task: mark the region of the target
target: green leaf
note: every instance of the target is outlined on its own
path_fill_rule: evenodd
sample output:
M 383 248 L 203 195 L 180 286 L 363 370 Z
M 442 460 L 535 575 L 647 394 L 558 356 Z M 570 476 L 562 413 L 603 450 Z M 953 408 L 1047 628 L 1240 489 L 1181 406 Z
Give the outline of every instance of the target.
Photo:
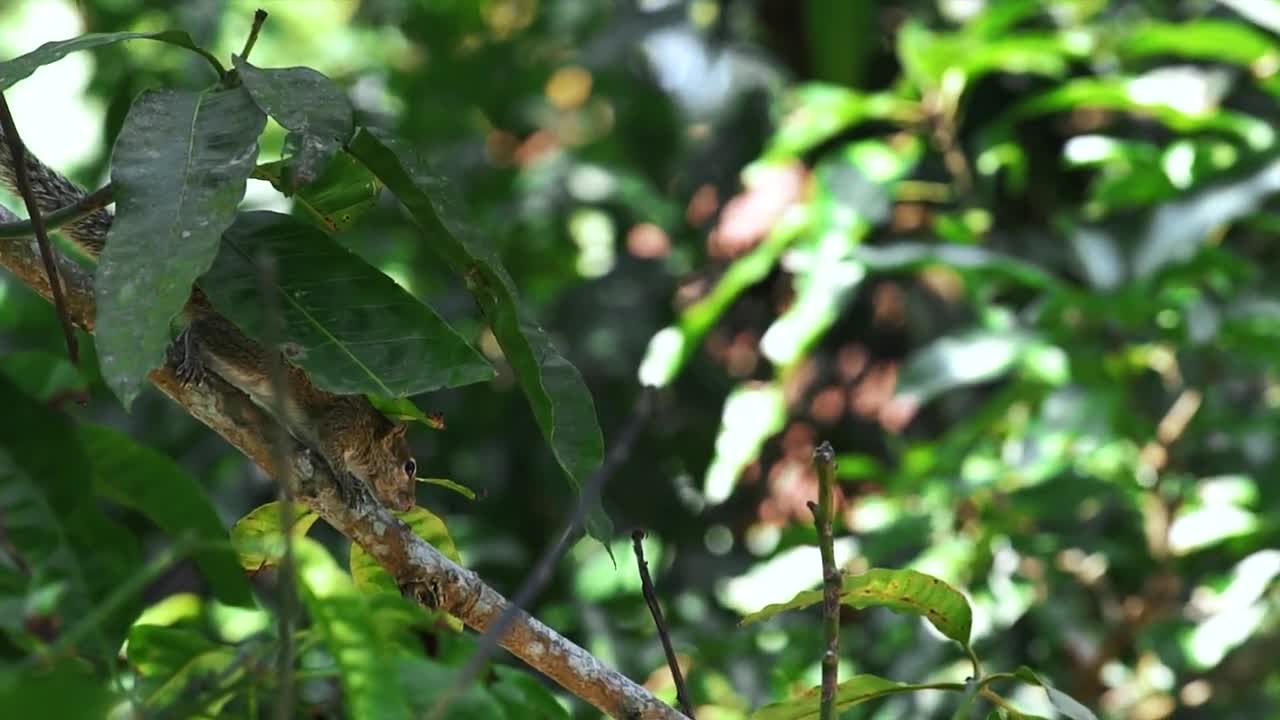
M 839 683 L 837 687 L 836 704 L 838 709 L 843 710 L 855 705 L 891 695 L 931 688 L 927 685 L 915 685 L 893 681 L 871 674 L 859 674 Z M 751 715 L 752 720 L 806 720 L 819 717 L 819 708 L 821 696 L 821 686 L 812 688 L 797 696 L 785 701 L 764 706 Z
M 380 412 L 393 420 L 401 422 L 419 422 L 435 430 L 445 430 L 446 424 L 443 415 L 439 413 L 427 414 L 408 398 L 392 398 L 371 394 L 368 398 L 371 404 Z
M 914 570 L 874 568 L 865 573 L 856 575 L 846 575 L 842 583 L 841 602 L 859 609 L 874 606 L 879 606 L 924 617 L 945 636 L 967 647 L 972 623 L 972 614 L 967 600 L 963 594 L 942 580 Z M 822 590 L 800 592 L 791 600 L 785 603 L 772 604 L 743 618 L 741 624 L 746 624 L 766 620 L 782 612 L 808 607 L 822 601 Z
M 1150 21 L 1133 25 L 1117 50 L 1122 54 L 1137 58 L 1152 56 L 1174 56 L 1226 63 L 1248 67 L 1261 61 L 1280 62 L 1280 52 L 1270 36 L 1246 24 L 1222 19 L 1201 18 L 1189 22 L 1177 23 Z
M 92 460 L 93 475 L 97 491 L 116 502 L 139 511 L 173 538 L 188 536 L 200 542 L 201 547 L 190 553 L 218 599 L 224 603 L 251 608 L 256 604 L 251 588 L 228 540 L 228 534 L 207 494 L 191 476 L 167 456 L 137 443 L 128 436 L 106 427 L 84 423 L 77 426 L 77 436 Z
M 347 149 L 373 171 L 398 198 L 426 235 L 426 241 L 465 282 L 481 308 L 555 456 L 576 489 L 602 464 L 603 442 L 592 399 L 579 372 L 556 350 L 546 332 L 529 317 L 517 300 L 515 287 L 493 248 L 466 221 L 467 213 L 458 191 L 410 145 L 362 128 Z M 591 512 L 587 525 L 592 536 L 603 541 L 612 533 L 611 526 L 598 505 Z
M 311 539 L 299 538 L 295 548 L 301 595 L 311 618 L 336 662 L 340 675 L 348 718 L 410 719 L 409 707 L 397 671 L 397 655 L 390 640 L 379 632 L 366 597 L 353 585 L 351 577 L 341 570 L 323 547 Z
M 938 339 L 912 353 L 904 365 L 896 389 L 898 395 L 914 397 L 922 404 L 945 392 L 956 388 L 994 380 L 1011 370 L 1022 356 L 1035 342 L 1034 337 L 1022 331 L 973 330 L 960 334 Z
M 0 444 L 0 511 L 8 544 L 21 554 L 29 569 L 27 593 L 46 593 L 52 604 L 41 611 L 75 621 L 84 619 L 130 577 L 142 563 L 136 539 L 101 512 L 91 484 L 91 459 L 76 439 L 75 427 L 64 417 L 26 396 L 6 379 L 0 378 Z M 111 611 L 100 626 L 93 628 L 91 647 L 81 649 L 101 659 L 113 656 L 139 606 L 125 601 Z
M 336 234 L 349 228 L 366 212 L 375 205 L 381 186 L 376 177 L 365 167 L 344 151 L 334 155 L 319 177 L 300 187 L 295 187 L 289 161 L 284 160 L 260 165 L 255 169 L 254 178 L 268 181 L 279 191 L 293 199 L 295 211 L 310 219 L 329 234 Z
M 345 92 L 329 78 L 312 68 L 304 67 L 261 69 L 234 55 L 233 63 L 255 103 L 289 132 L 286 147 L 291 150 L 286 177 L 293 188 L 308 184 L 322 173 L 339 148 L 349 140 L 354 131 L 354 112 Z
M 283 321 L 282 341 L 290 361 L 306 370 L 318 386 L 335 393 L 369 393 L 387 396 L 402 396 L 489 380 L 496 374 L 490 365 L 441 318 L 389 278 L 324 233 L 290 216 L 264 211 L 242 213 L 225 233 L 224 241 L 213 266 L 199 282 L 217 308 L 250 336 L 262 342 L 264 319 L 257 257 L 264 252 L 278 259 L 274 284 Z
M 964 272 L 973 272 L 1000 276 L 1025 286 L 1047 289 L 1057 288 L 1061 285 L 1055 277 L 1033 264 L 985 248 L 965 245 L 901 242 L 888 245 L 870 246 L 860 246 L 854 250 L 853 257 L 866 266 L 870 272 L 913 270 L 939 265 Z
M 397 664 L 401 683 L 409 699 L 415 718 L 431 718 L 441 696 L 455 687 L 457 674 L 461 670 L 426 658 L 412 656 L 402 656 Z M 490 693 L 488 688 L 476 683 L 471 683 L 452 701 L 439 720 L 472 720 L 479 717 L 488 720 L 513 720 L 531 717 L 522 712 L 509 715 L 504 712 L 504 706 Z
M 765 442 L 785 426 L 787 417 L 786 399 L 781 384 L 775 383 L 747 383 L 735 387 L 726 398 L 722 412 L 720 429 L 715 442 L 715 454 L 706 472 L 703 487 L 703 496 L 709 504 L 714 505 L 724 502 L 729 498 L 743 469 L 758 456 Z
M 80 369 L 70 363 L 65 354 L 57 354 L 41 351 L 12 351 L 0 356 L 0 370 L 29 395 L 45 402 L 61 397 L 88 393 L 88 383 Z
M 68 658 L 49 668 L 20 663 L 16 668 L 0 672 L 0 705 L 8 717 L 31 718 L 57 718 L 61 720 L 99 720 L 109 716 L 112 702 L 116 699 L 106 684 L 95 675 L 91 666 L 78 659 Z
M 256 572 L 274 564 L 283 551 L 282 514 L 280 503 L 273 501 L 257 507 L 235 523 L 230 532 L 230 540 L 239 558 L 240 566 L 252 572 Z M 295 519 L 292 525 L 293 536 L 297 539 L 303 538 L 318 518 L 314 513 L 300 507 L 295 509 Z
M 449 489 L 473 501 L 476 499 L 476 493 L 465 486 L 445 478 L 419 478 L 419 482 L 435 485 Z
M 395 582 L 382 566 L 358 544 L 351 543 L 349 567 L 356 588 L 365 593 L 384 592 L 400 595 L 400 591 Z M 415 533 L 453 561 L 460 564 L 461 558 L 443 520 L 423 507 L 419 506 L 406 512 L 396 514 L 411 527 Z M 444 614 L 451 627 L 458 631 L 463 630 L 461 621 Z
M 211 54 L 198 46 L 186 32 L 174 30 L 153 32 L 90 33 L 66 40 L 49 42 L 30 52 L 0 64 L 0 93 L 26 77 L 42 66 L 56 62 L 72 52 L 92 49 L 123 41 L 138 39 L 147 39 L 159 41 L 193 50 L 209 61 L 220 78 L 225 72 L 220 62 Z
M 822 143 L 866 121 L 905 119 L 918 112 L 914 104 L 886 94 L 867 95 L 841 86 L 812 83 L 793 89 L 784 101 L 786 109 L 779 126 L 771 138 L 762 159 L 770 163 L 798 157 Z
M 111 165 L 117 211 L 97 271 L 97 343 L 104 379 L 128 409 L 148 372 L 161 364 L 169 339 L 170 321 L 182 310 L 195 280 L 212 264 L 222 232 L 231 224 L 257 156 L 257 139 L 265 124 L 265 117 L 256 107 L 243 87 L 190 92 L 155 90 L 144 92 L 133 104 L 114 147 Z
M 1054 688 L 1028 667 L 1022 666 L 1015 671 L 1016 676 L 1029 684 L 1040 686 L 1044 689 L 1052 706 L 1057 711 L 1071 720 L 1097 720 L 1096 715 L 1086 707 L 1068 695 Z
M 236 696 L 233 689 L 248 671 L 247 665 L 241 661 L 233 647 L 217 646 L 192 657 L 144 699 L 144 707 L 151 709 L 161 709 L 184 707 L 190 711 L 198 707 L 200 712 L 194 714 L 203 717 L 218 717 L 223 707 Z M 210 683 L 215 679 L 219 682 L 216 686 Z
M 126 653 L 130 666 L 136 669 L 142 676 L 152 678 L 168 678 L 177 672 L 193 658 L 215 647 L 215 643 L 200 632 L 190 629 L 153 625 L 135 625 L 129 632 Z

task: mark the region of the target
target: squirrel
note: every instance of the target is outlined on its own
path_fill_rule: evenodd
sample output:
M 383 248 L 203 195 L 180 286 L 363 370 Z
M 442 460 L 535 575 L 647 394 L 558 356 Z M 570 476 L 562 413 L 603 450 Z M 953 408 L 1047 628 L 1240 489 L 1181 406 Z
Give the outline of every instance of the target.
M 180 316 L 186 325 L 167 351 L 167 361 L 184 384 L 200 383 L 209 371 L 243 392 L 274 416 L 282 408 L 284 417 L 277 417 L 297 440 L 318 451 L 333 470 L 345 499 L 352 498 L 352 478 L 365 483 L 379 501 L 394 511 L 409 511 L 416 504 L 416 465 L 407 440 L 407 425 L 390 421 L 362 395 L 335 395 L 316 386 L 305 372 L 284 360 L 286 397 L 277 401 L 271 370 L 272 358 L 268 351 L 215 310 L 199 287 L 195 287 Z M 40 209 L 47 213 L 72 204 L 84 196 L 86 190 L 43 163 L 28 151 L 25 156 L 31 188 Z M 113 218 L 111 211 L 102 208 L 60 228 L 61 232 L 96 261 L 102 253 Z M 17 194 L 14 166 L 3 132 L 0 128 L 0 182 Z

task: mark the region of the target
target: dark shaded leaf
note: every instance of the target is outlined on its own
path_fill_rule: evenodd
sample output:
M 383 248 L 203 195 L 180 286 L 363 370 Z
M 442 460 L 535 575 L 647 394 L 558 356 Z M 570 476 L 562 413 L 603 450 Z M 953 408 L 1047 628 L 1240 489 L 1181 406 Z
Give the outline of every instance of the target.
M 190 554 L 212 588 L 214 595 L 223 603 L 253 608 L 255 601 L 250 586 L 229 542 L 228 534 L 204 489 L 185 471 L 168 457 L 136 442 L 128 436 L 104 426 L 81 424 L 76 428 L 79 439 L 93 460 L 95 487 L 100 493 L 114 501 L 137 510 L 175 539 L 188 535 L 203 546 Z
M 384 182 L 403 204 L 426 235 L 428 244 L 462 277 L 481 308 L 512 369 L 555 456 L 575 487 L 579 488 L 603 461 L 603 441 L 591 396 L 579 372 L 555 348 L 546 332 L 528 317 L 517 300 L 514 284 L 491 246 L 466 222 L 467 211 L 457 190 L 410 145 L 361 128 L 348 149 Z M 591 512 L 587 530 L 601 541 L 611 535 L 611 527 L 598 506 Z
M 325 170 L 331 158 L 350 138 L 354 130 L 354 112 L 345 92 L 329 78 L 312 68 L 304 67 L 260 69 L 235 55 L 233 63 L 255 103 L 289 132 L 285 147 L 289 154 L 285 176 L 289 187 L 296 188 L 311 183 Z
M 112 172 L 117 211 L 97 272 L 97 342 L 104 379 L 127 408 L 132 404 L 148 371 L 160 365 L 170 337 L 170 322 L 183 308 L 195 279 L 208 269 L 216 253 L 221 233 L 231 224 L 256 160 L 258 137 L 266 121 L 243 87 L 190 92 L 154 90 L 143 93 L 131 108 L 113 151 Z
M 320 231 L 290 216 L 259 210 L 241 214 L 227 231 L 214 265 L 199 282 L 218 309 L 252 337 L 261 341 L 264 319 L 258 259 L 261 252 L 276 258 L 275 287 L 284 325 L 281 337 L 290 361 L 306 370 L 318 386 L 336 393 L 368 393 L 397 397 L 489 380 L 495 373 L 492 367 L 441 318 L 388 277 Z
M 29 585 L 28 591 L 55 590 L 56 606 L 47 609 L 70 623 L 82 620 L 114 591 L 141 565 L 141 555 L 135 538 L 101 512 L 91 484 L 91 459 L 76 439 L 75 427 L 64 417 L 28 397 L 5 378 L 0 379 L 0 443 L 0 514 L 4 519 L 5 536 L 31 569 L 29 578 L 40 585 Z M 113 656 L 138 606 L 126 601 L 111 611 L 100 626 L 92 629 L 92 641 L 81 649 L 100 658 Z

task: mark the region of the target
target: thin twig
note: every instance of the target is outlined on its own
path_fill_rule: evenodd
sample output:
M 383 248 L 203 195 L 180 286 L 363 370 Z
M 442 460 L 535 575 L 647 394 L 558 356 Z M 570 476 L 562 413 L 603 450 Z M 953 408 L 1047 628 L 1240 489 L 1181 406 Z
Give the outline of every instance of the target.
M 67 309 L 56 264 L 41 211 L 30 183 L 25 150 L 4 95 L 0 92 L 0 125 L 3 129 L 10 156 L 13 162 L 14 176 L 28 213 L 48 278 L 54 306 L 62 328 L 71 364 L 79 365 L 78 345 L 73 324 Z
M 642 542 L 645 536 L 642 530 L 637 529 L 632 532 L 633 547 L 642 584 L 642 593 L 649 608 L 675 684 L 678 702 L 683 713 L 692 720 L 696 720 L 691 699 L 676 655 L 669 634 L 644 554 Z
M 287 720 L 293 716 L 293 679 L 294 651 L 292 633 L 297 607 L 292 527 L 296 518 L 293 490 L 289 482 L 278 483 L 283 540 L 283 553 L 277 575 L 279 593 L 277 675 L 278 685 L 275 709 L 277 719 Z M 274 405 L 270 409 L 276 420 L 272 442 L 274 460 L 278 467 L 287 467 L 289 459 L 290 434 L 283 421 L 286 416 L 287 377 L 281 350 L 282 320 L 276 289 L 276 265 L 274 257 L 264 252 L 257 259 L 260 300 L 263 310 L 263 342 L 268 351 L 270 380 Z
M 254 47 L 258 38 L 260 32 L 269 14 L 264 9 L 257 9 L 254 15 L 254 19 L 250 33 L 240 54 L 240 58 L 247 61 L 250 53 Z
M 92 193 L 83 196 L 75 202 L 42 217 L 46 231 L 58 229 L 64 225 L 80 220 L 114 202 L 114 189 L 112 184 L 108 183 Z M 0 223 L 0 240 L 14 240 L 35 237 L 34 223 L 30 220 Z
M 523 610 L 529 606 L 549 580 L 553 569 L 580 528 L 589 509 L 594 506 L 606 482 L 630 455 L 631 448 L 652 411 L 654 388 L 646 387 L 642 392 L 633 413 L 615 445 L 602 464 L 583 486 L 576 505 L 557 541 L 548 547 L 502 614 L 485 631 L 469 661 L 456 676 L 450 688 L 440 695 L 431 712 L 427 714 L 428 720 L 440 720 L 448 708 L 474 680 L 498 646 L 500 639 Z
M 840 594 L 841 587 L 840 576 L 835 563 L 832 521 L 834 510 L 834 495 L 835 473 L 834 451 L 829 443 L 824 441 L 814 451 L 814 460 L 819 482 L 817 503 L 809 503 L 816 525 L 823 572 L 823 620 L 825 648 L 821 658 L 821 683 L 820 720 L 835 720 L 835 701 L 838 675 Z

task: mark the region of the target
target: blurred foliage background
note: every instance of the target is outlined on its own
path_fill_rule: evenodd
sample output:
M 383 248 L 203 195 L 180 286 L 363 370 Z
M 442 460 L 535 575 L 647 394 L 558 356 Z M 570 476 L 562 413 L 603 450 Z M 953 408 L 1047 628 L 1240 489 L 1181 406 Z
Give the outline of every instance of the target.
M 1273 0 L 319 0 L 257 3 L 239 0 L 8 0 L 0 10 L 0 56 L 84 32 L 181 28 L 224 57 L 238 49 L 257 5 L 272 13 L 253 57 L 258 66 L 311 65 L 347 86 L 358 113 L 442 154 L 523 295 L 591 386 L 607 442 L 630 416 L 642 383 L 664 386 L 654 420 L 604 496 L 618 529 L 645 528 L 652 565 L 702 718 L 733 718 L 817 683 L 820 636 L 815 613 L 737 629 L 739 615 L 816 585 L 821 573 L 806 501 L 815 496 L 811 449 L 828 439 L 841 454 L 837 558 L 849 568 L 916 567 L 965 589 L 975 605 L 975 645 L 990 670 L 1032 665 L 1107 718 L 1275 718 L 1280 709 L 1280 492 L 1272 478 L 1280 458 L 1280 301 L 1271 275 L 1280 225 L 1280 146 L 1274 128 L 1280 94 L 1280 3 Z M 571 511 L 573 499 L 508 372 L 489 383 L 417 399 L 446 418 L 446 432 L 414 431 L 422 474 L 454 479 L 485 494 L 474 504 L 434 487 L 419 500 L 446 519 L 466 565 L 510 594 Z M 132 99 L 146 87 L 202 85 L 195 59 L 159 44 L 131 43 L 75 55 L 19 84 L 8 96 L 28 146 L 90 187 L 104 182 L 110 144 Z M 624 540 L 616 570 L 598 542 L 577 544 L 532 612 L 663 696 L 675 697 Z M 114 426 L 177 459 L 208 488 L 229 524 L 274 492 L 245 459 L 153 392 L 124 414 L 88 359 L 89 407 L 67 410 Z M 863 671 L 905 681 L 963 680 L 968 661 L 922 623 L 881 610 L 845 611 L 842 675 Z M 389 202 L 340 238 L 495 353 L 464 292 L 421 248 Z M 54 361 L 62 345 L 51 309 L 7 277 L 0 289 L 0 345 L 6 367 Z M 845 718 L 949 717 L 950 698 L 928 692 L 856 707 Z M 198 573 L 183 565 L 148 588 L 149 601 L 203 589 Z M 166 542 L 145 520 L 122 517 L 152 553 Z M 286 209 L 290 202 L 252 180 L 249 204 Z M 1013 700 L 1048 717 L 1041 695 L 1028 691 Z M 265 142 L 263 161 L 280 156 L 283 130 Z

